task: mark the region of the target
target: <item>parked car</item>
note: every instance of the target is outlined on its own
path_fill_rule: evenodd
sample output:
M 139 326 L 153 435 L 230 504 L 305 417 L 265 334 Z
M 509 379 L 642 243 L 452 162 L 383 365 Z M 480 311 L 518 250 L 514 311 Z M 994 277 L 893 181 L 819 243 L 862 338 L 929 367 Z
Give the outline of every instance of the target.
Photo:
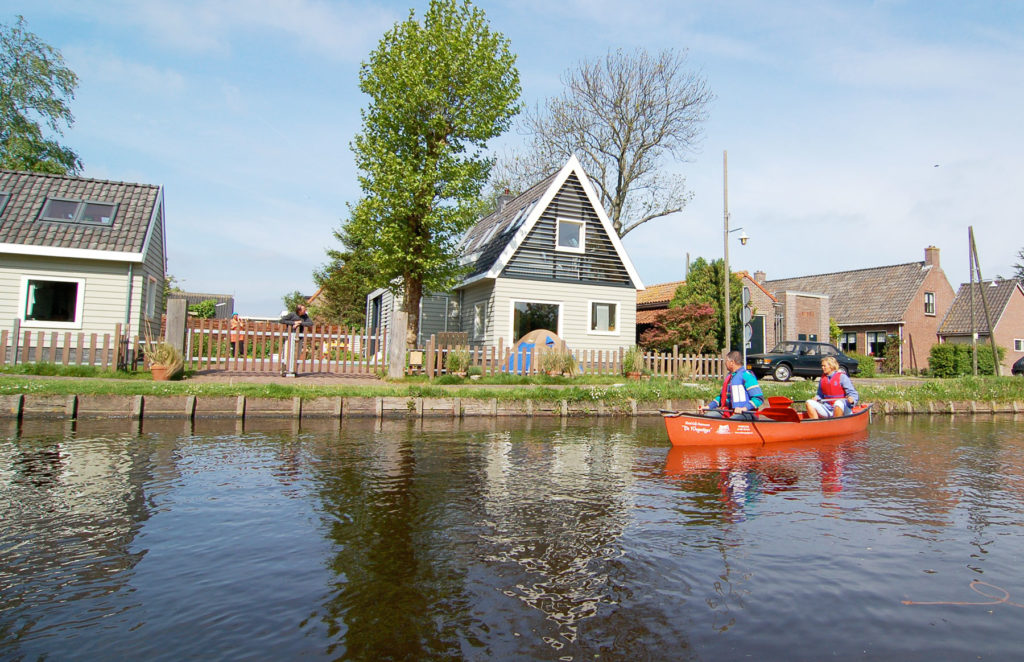
M 832 344 L 807 341 L 787 341 L 778 343 L 769 353 L 747 355 L 747 368 L 760 378 L 770 374 L 777 381 L 788 381 L 792 375 L 814 378 L 822 376 L 821 359 L 827 356 L 835 357 L 842 371 L 848 374 L 857 374 L 859 367 L 857 361 L 847 356 Z
M 1015 376 L 1024 376 L 1024 356 L 1015 362 L 1012 366 L 1011 370 L 1011 374 Z

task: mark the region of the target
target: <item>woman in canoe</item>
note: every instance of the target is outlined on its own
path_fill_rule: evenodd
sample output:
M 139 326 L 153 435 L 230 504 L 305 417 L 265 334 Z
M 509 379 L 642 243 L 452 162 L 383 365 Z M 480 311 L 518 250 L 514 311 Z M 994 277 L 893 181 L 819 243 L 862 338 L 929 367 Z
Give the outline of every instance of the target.
M 827 418 L 846 415 L 859 399 L 859 395 L 847 374 L 840 370 L 837 360 L 832 356 L 827 356 L 821 360 L 823 375 L 819 381 L 817 393 L 815 397 L 806 401 L 806 412 L 809 419 Z

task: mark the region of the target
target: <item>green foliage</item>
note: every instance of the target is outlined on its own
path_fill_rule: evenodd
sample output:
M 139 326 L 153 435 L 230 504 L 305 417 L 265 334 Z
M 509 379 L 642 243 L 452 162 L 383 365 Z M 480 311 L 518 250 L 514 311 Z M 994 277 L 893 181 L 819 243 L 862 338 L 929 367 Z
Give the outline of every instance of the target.
M 375 288 L 373 284 L 375 269 L 367 247 L 356 238 L 349 234 L 345 225 L 334 231 L 334 236 L 342 245 L 342 250 L 327 248 L 328 262 L 313 272 L 314 280 L 320 289 L 320 296 L 316 305 L 311 307 L 310 312 L 313 317 L 330 323 L 361 327 L 365 325 L 366 296 Z
M 968 343 L 960 344 L 945 343 L 932 346 L 929 357 L 929 372 L 936 377 L 956 377 L 973 375 L 973 367 L 972 346 Z M 978 343 L 977 351 L 978 375 L 995 375 L 991 346 L 987 343 Z M 1000 364 L 1005 357 L 1005 348 L 997 346 L 997 353 Z
M 717 322 L 714 333 L 714 348 L 724 349 L 725 319 L 722 314 L 724 307 L 724 261 L 719 259 L 709 263 L 700 256 L 692 263 L 685 283 L 678 288 L 670 304 L 671 309 L 692 304 L 706 303 L 712 306 Z M 730 347 L 742 347 L 742 282 L 739 276 L 732 273 L 730 283 L 731 335 Z
M 19 16 L 13 26 L 0 24 L 0 168 L 59 174 L 77 174 L 82 166 L 77 154 L 44 134 L 44 127 L 56 135 L 63 135 L 63 127 L 69 127 L 75 122 L 67 102 L 73 99 L 78 80 L 76 74 L 66 67 L 61 53 L 44 42 L 27 29 L 24 18 Z
M 623 373 L 627 375 L 631 373 L 640 373 L 644 371 L 644 363 L 643 350 L 638 346 L 635 345 L 628 348 L 623 355 L 622 369 Z
M 1023 248 L 1017 252 L 1016 257 L 1018 261 L 1014 265 L 1014 279 L 1023 284 L 1024 284 L 1024 248 Z
M 0 373 L 18 375 L 77 377 L 85 377 L 111 379 L 126 379 L 149 378 L 141 373 L 114 370 L 88 365 L 65 365 L 48 362 L 39 362 L 37 363 L 22 363 L 14 365 L 6 365 L 0 366 Z
M 295 311 L 298 305 L 307 305 L 307 297 L 303 295 L 297 290 L 283 296 L 282 301 L 286 309 L 291 312 Z
M 469 351 L 465 349 L 453 349 L 448 351 L 445 360 L 445 365 L 446 369 L 449 374 L 461 373 L 465 373 L 469 367 L 470 359 Z
M 846 355 L 858 362 L 858 370 L 857 377 L 869 378 L 874 377 L 876 373 L 876 364 L 873 357 L 858 353 L 849 353 Z
M 343 232 L 367 250 L 374 287 L 386 287 L 403 295 L 409 318 L 408 338 L 415 339 L 419 327 L 418 302 L 423 291 L 448 291 L 464 271 L 459 262 L 458 240 L 476 219 L 479 195 L 492 163 L 484 154 L 487 141 L 505 131 L 519 109 L 520 81 L 507 38 L 490 30 L 483 12 L 467 1 L 431 0 L 421 23 L 413 14 L 387 32 L 360 71 L 360 90 L 371 99 L 362 113 L 363 127 L 353 144 L 363 197 L 353 206 Z
M 193 316 L 202 319 L 210 319 L 215 317 L 217 301 L 214 299 L 207 299 L 188 307 L 188 313 Z
M 842 332 L 841 328 L 838 324 L 835 319 L 830 317 L 829 322 L 829 338 L 831 343 L 838 345 Z
M 888 335 L 883 350 L 883 355 L 881 368 L 883 373 L 890 374 L 897 374 L 900 370 L 900 351 L 901 345 L 899 337 L 895 335 Z
M 716 350 L 716 337 L 717 319 L 714 308 L 708 303 L 692 303 L 679 307 L 670 308 L 658 312 L 651 327 L 642 333 L 639 344 L 646 350 L 663 352 L 670 351 L 677 346 L 683 353 L 701 354 Z

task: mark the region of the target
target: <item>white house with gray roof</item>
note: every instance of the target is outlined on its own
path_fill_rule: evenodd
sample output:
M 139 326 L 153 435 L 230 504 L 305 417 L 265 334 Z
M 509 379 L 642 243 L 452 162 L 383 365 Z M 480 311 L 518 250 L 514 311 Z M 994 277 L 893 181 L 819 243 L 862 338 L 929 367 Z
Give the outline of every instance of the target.
M 635 344 L 636 292 L 644 287 L 579 160 L 573 155 L 563 168 L 503 204 L 466 232 L 460 247 L 469 273 L 450 293 L 425 297 L 421 303 L 421 340 L 438 331 L 465 331 L 471 345 L 509 347 L 529 331 L 540 328 L 556 332 L 571 349 L 615 349 Z M 381 289 L 368 295 L 368 327 L 378 323 L 386 328 L 393 299 Z
M 147 324 L 154 323 L 153 336 L 159 329 L 166 260 L 163 188 L 158 186 L 58 175 L 0 170 L 0 330 L 12 330 L 16 320 L 23 330 L 54 332 L 112 334 L 119 322 L 126 333 L 144 335 Z

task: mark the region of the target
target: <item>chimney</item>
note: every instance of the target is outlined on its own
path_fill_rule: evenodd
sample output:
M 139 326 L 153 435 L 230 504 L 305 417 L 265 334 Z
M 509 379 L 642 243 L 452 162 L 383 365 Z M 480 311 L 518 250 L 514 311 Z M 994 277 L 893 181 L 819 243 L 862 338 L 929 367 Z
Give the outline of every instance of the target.
M 501 211 L 509 201 L 513 199 L 516 196 L 511 195 L 509 189 L 505 188 L 502 194 L 499 195 L 497 199 L 497 211 Z
M 766 280 L 766 272 L 762 270 L 754 271 L 754 280 L 759 284 L 763 285 Z
M 925 264 L 930 266 L 939 267 L 940 262 L 939 253 L 940 248 L 933 246 L 929 246 L 925 248 Z

